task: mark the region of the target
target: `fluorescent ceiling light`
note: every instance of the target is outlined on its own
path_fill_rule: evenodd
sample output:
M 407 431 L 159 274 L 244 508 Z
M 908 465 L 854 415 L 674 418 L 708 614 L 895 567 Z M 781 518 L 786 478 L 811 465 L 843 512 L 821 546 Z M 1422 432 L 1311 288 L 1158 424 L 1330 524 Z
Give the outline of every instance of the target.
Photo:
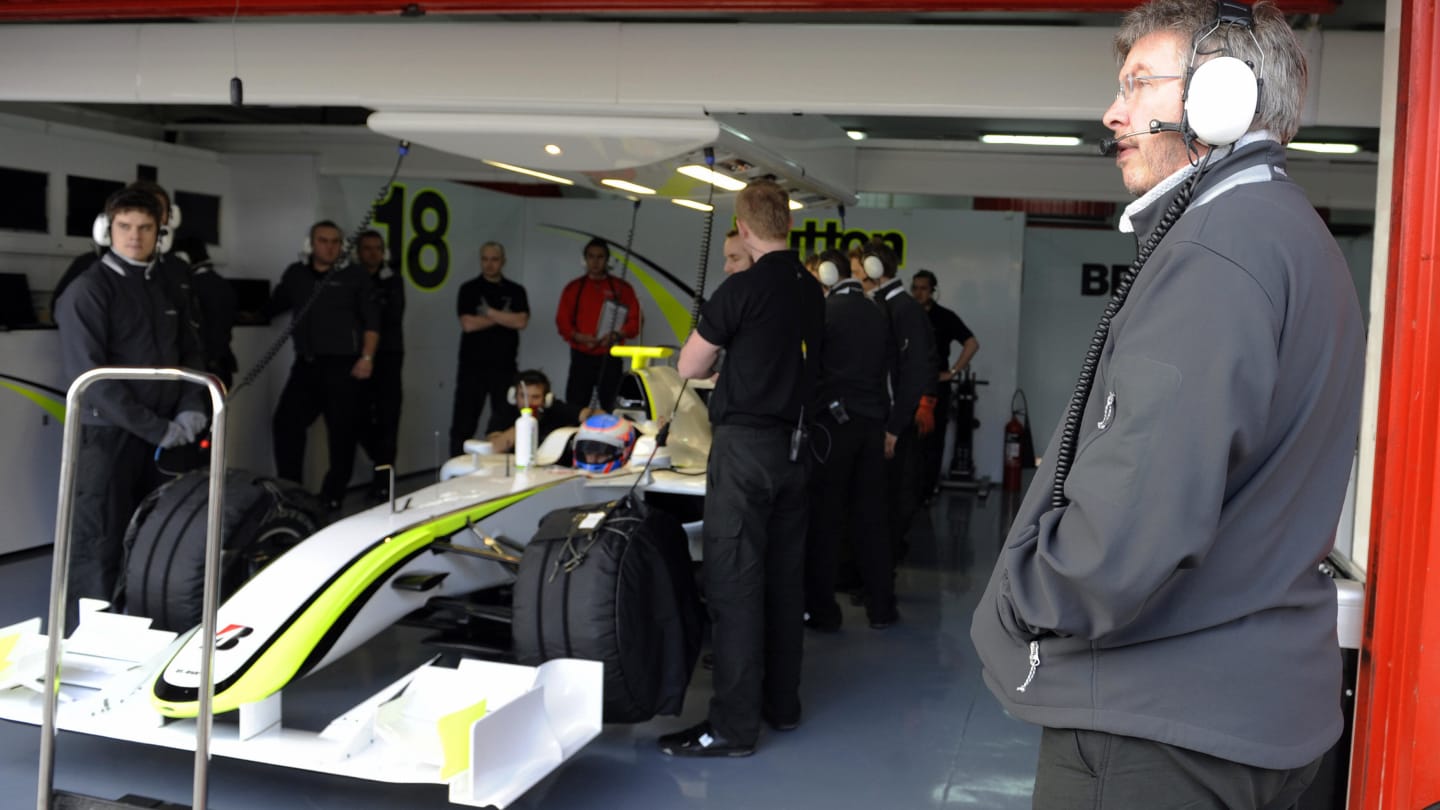
M 605 178 L 600 181 L 603 185 L 620 190 L 638 194 L 651 195 L 656 193 L 654 189 L 643 186 L 623 180 L 612 178 Z
M 990 144 L 1036 146 L 1076 146 L 1082 143 L 1080 137 L 1067 136 L 1017 135 L 1013 134 L 983 134 L 980 139 L 983 143 Z
M 713 185 L 725 191 L 737 191 L 746 187 L 746 182 L 718 172 L 697 164 L 691 164 L 678 167 L 677 171 L 684 175 Z
M 551 156 L 558 156 L 564 153 L 560 146 L 552 143 L 544 145 L 544 151 Z
M 695 210 L 705 212 L 713 211 L 713 205 L 703 203 L 681 198 L 674 198 L 669 201 L 677 205 Z
M 1315 142 L 1292 142 L 1288 144 L 1288 148 L 1303 151 L 1325 154 L 1356 154 L 1362 150 L 1357 144 L 1343 143 Z
M 514 165 L 486 159 L 481 161 L 493 167 L 530 176 L 564 185 L 574 185 L 574 181 L 566 178 Z
M 847 129 L 846 132 L 847 137 L 855 141 L 861 141 L 868 138 L 868 132 L 861 129 Z
M 789 199 L 789 206 L 790 210 L 800 210 L 804 208 L 804 204 L 794 199 Z

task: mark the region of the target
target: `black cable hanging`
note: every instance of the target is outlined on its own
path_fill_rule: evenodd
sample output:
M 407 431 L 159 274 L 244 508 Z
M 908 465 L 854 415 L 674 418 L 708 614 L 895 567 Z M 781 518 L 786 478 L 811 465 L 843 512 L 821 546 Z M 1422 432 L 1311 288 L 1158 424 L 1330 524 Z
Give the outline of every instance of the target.
M 1155 229 L 1142 245 L 1130 267 L 1123 273 L 1097 325 L 1084 359 L 1081 372 L 1066 410 L 1060 444 L 1056 452 L 1056 463 L 1050 499 L 1052 508 L 1060 508 L 1069 504 L 1063 490 L 1074 462 L 1080 428 L 1102 354 L 1108 338 L 1112 321 L 1124 305 L 1136 279 L 1163 238 L 1188 208 L 1194 192 L 1207 167 L 1210 153 L 1206 152 L 1195 171 L 1167 207 Z
M 711 182 L 707 196 L 707 204 L 699 254 L 699 265 L 694 295 L 692 302 L 690 330 L 694 331 L 698 325 L 703 298 L 704 288 L 708 270 L 708 261 L 713 232 L 714 210 L 714 195 L 715 185 Z M 706 146 L 704 153 L 706 167 L 713 173 L 715 164 L 714 149 Z
M 255 382 L 263 371 L 274 359 L 334 278 L 333 268 L 315 288 L 310 297 L 293 315 L 289 323 L 266 350 L 261 357 L 228 393 L 227 399 L 232 399 L 237 393 Z M 395 165 L 389 177 L 381 187 L 378 195 L 364 216 L 360 224 L 342 244 L 341 259 L 350 255 L 360 235 L 365 232 L 373 221 L 376 209 L 389 195 L 411 144 L 403 140 L 397 145 L 398 155 Z

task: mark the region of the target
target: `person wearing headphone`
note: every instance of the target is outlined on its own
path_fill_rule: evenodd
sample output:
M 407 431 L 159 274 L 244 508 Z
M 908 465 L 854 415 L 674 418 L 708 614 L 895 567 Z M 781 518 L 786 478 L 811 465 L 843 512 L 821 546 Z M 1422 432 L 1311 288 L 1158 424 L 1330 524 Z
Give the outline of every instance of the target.
M 824 299 L 818 283 L 806 272 L 788 242 L 793 223 L 787 192 L 774 181 L 758 180 L 737 193 L 735 206 L 739 235 L 755 262 L 749 270 L 728 277 L 703 306 L 700 322 L 681 350 L 676 370 L 686 380 L 711 376 L 721 347 L 726 350 L 726 364 L 708 404 L 713 431 L 704 501 L 702 582 L 712 623 L 714 693 L 705 722 L 659 738 L 659 750 L 670 756 L 746 756 L 754 752 L 762 722 L 777 730 L 793 729 L 801 722 L 800 685 L 803 638 L 805 542 L 808 520 L 808 468 L 811 450 L 806 437 L 824 339 Z
M 838 551 L 848 537 L 859 579 L 865 593 L 867 617 L 872 628 L 883 629 L 898 620 L 892 574 L 891 547 L 884 500 L 874 495 L 876 473 L 884 468 L 884 422 L 889 409 L 889 393 L 886 387 L 889 331 L 886 317 L 877 304 L 866 296 L 861 281 L 852 277 L 839 280 L 839 268 L 848 266 L 848 258 L 836 250 L 819 253 L 816 274 L 833 282 L 825 303 L 825 333 L 814 413 L 817 445 L 829 451 L 817 454 L 817 463 L 812 471 L 810 520 L 806 556 L 805 600 L 806 626 L 821 632 L 839 630 L 843 618 L 835 599 Z
M 979 349 L 979 344 L 972 331 L 954 311 L 938 303 L 938 289 L 935 273 L 922 268 L 912 276 L 910 293 L 926 312 L 934 335 L 936 363 L 939 383 L 935 411 L 935 430 L 922 441 L 923 458 L 921 494 L 926 499 L 936 492 L 943 456 L 946 425 L 951 402 L 952 387 L 948 384 L 966 368 Z M 955 363 L 948 362 L 951 342 L 960 343 L 961 351 Z M 958 429 L 971 430 L 967 424 Z
M 71 557 L 67 594 L 68 630 L 77 624 L 79 597 L 112 600 L 123 563 L 123 538 L 132 514 L 142 499 L 162 481 L 154 460 L 158 451 L 193 442 L 205 430 L 207 396 L 204 388 L 179 382 L 104 381 L 89 388 L 75 418 L 81 419 L 80 450 L 77 458 Z M 158 261 L 157 242 L 163 214 L 155 196 L 129 187 L 113 194 L 106 202 L 104 231 L 99 235 L 106 252 L 75 278 L 56 308 L 64 372 L 70 380 L 96 367 L 119 365 L 204 368 L 203 353 L 194 332 L 184 323 L 191 317 L 183 265 Z
M 858 260 L 852 258 L 852 271 L 871 286 L 871 295 L 886 313 L 890 331 L 890 345 L 893 356 L 889 365 L 892 400 L 885 427 L 884 454 L 887 461 L 886 477 L 893 559 L 897 564 L 908 552 L 908 531 L 921 504 L 922 458 L 919 443 L 935 429 L 934 411 L 936 390 L 934 336 L 923 308 L 906 292 L 903 281 L 897 277 L 898 260 L 891 248 L 883 241 L 875 239 L 860 247 Z
M 1115 39 L 1120 90 L 1103 117 L 1123 185 L 1137 199 L 1125 208 L 1119 227 L 1137 238 L 1138 258 L 1103 316 L 1065 419 L 1019 508 L 972 621 L 972 637 L 988 686 L 1009 714 L 1043 727 L 1033 799 L 1035 808 L 1291 808 L 1343 732 L 1341 656 L 1336 637 L 1336 586 L 1316 564 L 1331 551 L 1357 441 L 1366 345 L 1362 311 L 1343 255 L 1303 189 L 1287 175 L 1285 146 L 1298 130 L 1306 96 L 1306 50 L 1274 3 L 1155 0 L 1128 12 Z
M 555 398 L 548 377 L 540 370 L 526 370 L 519 373 L 507 391 L 507 402 L 518 416 L 520 408 L 530 408 L 538 422 L 537 443 L 542 443 L 549 434 L 560 428 L 577 426 L 595 412 L 588 408 L 577 408 L 571 404 Z M 490 432 L 486 437 L 496 452 L 503 453 L 512 452 L 515 446 L 516 432 L 513 423 L 508 427 Z
M 386 244 L 380 233 L 374 230 L 366 230 L 356 240 L 356 258 L 371 280 L 373 297 L 380 314 L 380 338 L 376 348 L 372 374 L 364 386 L 366 398 L 362 406 L 359 442 L 375 466 L 393 465 L 396 459 L 403 393 L 403 370 L 404 350 L 403 329 L 405 298 L 403 277 L 386 263 Z M 368 496 L 371 501 L 380 502 L 389 499 L 389 474 L 375 473 Z
M 753 261 L 744 246 L 737 229 L 731 229 L 726 235 L 723 245 L 724 271 L 727 276 L 747 270 L 753 265 Z
M 80 273 L 86 270 L 105 254 L 108 243 L 108 232 L 109 224 L 102 212 L 96 219 L 94 229 L 94 245 L 92 249 L 76 257 L 63 273 L 52 293 L 51 308 L 52 313 L 56 311 L 60 297 Z M 168 260 L 174 233 L 179 226 L 180 209 L 172 205 L 169 194 L 155 182 L 147 180 L 138 180 L 130 184 L 127 188 L 155 195 L 161 210 L 160 230 L 157 239 L 157 249 L 163 260 Z
M 592 404 L 603 410 L 610 410 L 623 372 L 620 358 L 610 356 L 610 348 L 640 335 L 642 315 L 634 289 L 624 280 L 613 277 L 609 271 L 610 252 L 606 241 L 596 236 L 584 246 L 585 274 L 565 285 L 557 307 L 555 321 L 560 335 L 570 347 L 570 364 L 565 391 L 567 401 Z
M 270 317 L 293 310 L 297 313 L 291 327 L 296 356 L 273 417 L 274 454 L 279 477 L 301 483 L 307 430 L 314 420 L 323 414 L 327 429 L 329 465 L 319 495 L 331 511 L 339 510 L 351 477 L 358 435 L 363 426 L 363 383 L 372 376 L 380 334 L 380 313 L 369 274 L 358 264 L 342 264 L 343 238 L 340 228 L 328 219 L 315 223 L 310 229 L 305 260 L 288 266 L 275 289 L 266 313 Z
M 505 277 L 506 252 L 502 244 L 489 240 L 480 249 L 480 276 L 461 284 L 457 297 L 457 313 L 462 332 L 450 433 L 451 455 L 462 454 L 464 441 L 474 435 L 488 398 L 490 410 L 488 430 L 493 432 L 512 425 L 519 413 L 507 399 L 507 389 L 513 384 L 518 366 L 519 332 L 528 327 L 529 313 L 527 292 L 523 286 Z

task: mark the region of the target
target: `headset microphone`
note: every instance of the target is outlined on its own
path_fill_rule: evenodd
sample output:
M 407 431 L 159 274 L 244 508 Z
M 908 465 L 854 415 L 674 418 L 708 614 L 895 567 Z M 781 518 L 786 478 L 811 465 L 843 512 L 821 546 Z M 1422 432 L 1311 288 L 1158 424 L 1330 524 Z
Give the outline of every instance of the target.
M 1118 151 L 1119 142 L 1126 139 L 1147 134 L 1157 134 L 1161 132 L 1183 132 L 1181 125 L 1157 120 L 1152 120 L 1147 128 L 1123 134 L 1114 138 L 1102 138 L 1099 142 L 1099 153 L 1106 157 L 1113 157 Z

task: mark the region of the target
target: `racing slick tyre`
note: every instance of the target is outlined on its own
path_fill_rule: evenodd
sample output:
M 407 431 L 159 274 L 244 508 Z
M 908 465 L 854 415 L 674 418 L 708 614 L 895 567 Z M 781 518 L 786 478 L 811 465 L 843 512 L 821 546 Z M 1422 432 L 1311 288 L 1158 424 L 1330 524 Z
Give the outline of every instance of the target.
M 208 473 L 194 472 L 180 476 L 147 495 L 133 515 L 125 536 L 125 566 L 117 600 L 129 614 L 151 617 L 157 630 L 185 631 L 201 622 L 207 530 Z M 296 485 L 240 470 L 227 470 L 222 521 L 221 600 L 226 598 L 279 555 L 323 526 L 325 512 L 320 501 Z
M 676 516 L 628 498 L 613 502 L 560 509 L 547 514 L 523 554 L 513 596 L 512 632 L 517 662 L 533 666 L 550 659 L 567 657 L 600 661 L 604 664 L 603 717 L 605 722 L 642 722 L 658 714 L 679 714 L 702 641 L 703 613 L 691 571 L 686 534 Z

